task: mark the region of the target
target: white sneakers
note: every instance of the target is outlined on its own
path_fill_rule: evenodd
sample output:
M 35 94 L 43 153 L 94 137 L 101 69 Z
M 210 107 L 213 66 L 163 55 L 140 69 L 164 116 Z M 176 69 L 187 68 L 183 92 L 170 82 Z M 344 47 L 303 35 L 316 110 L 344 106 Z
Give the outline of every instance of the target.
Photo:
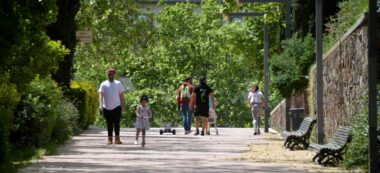
M 137 145 L 138 143 L 138 141 L 136 139 L 134 142 L 134 145 Z

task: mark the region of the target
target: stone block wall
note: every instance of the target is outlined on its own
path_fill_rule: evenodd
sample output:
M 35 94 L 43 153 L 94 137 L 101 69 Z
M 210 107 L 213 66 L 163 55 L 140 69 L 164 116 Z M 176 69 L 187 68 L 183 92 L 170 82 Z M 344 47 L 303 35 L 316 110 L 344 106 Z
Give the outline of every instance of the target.
M 285 114 L 285 100 L 282 100 L 273 110 L 271 113 L 271 118 L 270 127 L 278 131 L 282 131 L 285 130 L 286 121 Z M 309 108 L 307 100 L 307 93 L 306 89 L 304 90 L 296 91 L 290 98 L 290 108 L 304 108 L 305 113 L 304 111 L 305 116 L 310 116 L 309 113 Z
M 367 89 L 368 83 L 368 67 L 367 27 L 363 18 L 361 22 L 357 23 L 357 26 L 352 28 L 350 33 L 346 34 L 347 36 L 342 38 L 340 42 L 336 44 L 332 50 L 324 57 L 323 68 L 323 82 L 324 116 L 324 131 L 327 139 L 329 139 L 333 134 L 338 126 L 350 125 L 349 121 L 357 112 L 357 103 L 354 103 L 361 98 L 362 89 Z
M 282 100 L 272 111 L 270 114 L 271 117 L 270 122 L 270 128 L 272 128 L 278 131 L 282 131 L 285 130 L 285 125 L 286 121 L 285 116 L 285 100 Z
M 368 43 L 366 19 L 365 17 L 361 17 L 357 22 L 341 39 L 329 52 L 324 55 L 323 68 L 324 125 L 324 131 L 326 139 L 330 139 L 337 127 L 341 126 L 350 125 L 350 121 L 358 112 L 356 101 L 360 99 L 362 94 L 363 89 L 367 89 L 368 83 L 368 53 Z M 305 91 L 296 91 L 291 100 L 292 107 L 304 107 L 307 116 L 315 116 L 315 110 L 312 108 L 308 109 L 308 99 L 309 92 Z M 278 130 L 282 130 L 285 129 L 285 106 L 284 101 L 271 112 L 271 127 Z M 311 97 L 312 97 L 314 108 L 316 107 L 315 98 L 316 91 L 314 90 Z

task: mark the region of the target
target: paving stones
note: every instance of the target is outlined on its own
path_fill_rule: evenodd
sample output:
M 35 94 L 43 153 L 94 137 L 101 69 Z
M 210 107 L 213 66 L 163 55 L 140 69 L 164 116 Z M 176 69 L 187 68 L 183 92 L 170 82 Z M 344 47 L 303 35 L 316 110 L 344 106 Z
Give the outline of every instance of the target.
M 218 137 L 212 130 L 210 136 L 203 136 L 185 135 L 182 129 L 177 128 L 178 133 L 176 135 L 168 134 L 159 135 L 159 128 L 151 128 L 147 133 L 146 146 L 134 145 L 135 129 L 127 128 L 121 130 L 121 139 L 124 143 L 120 145 L 106 145 L 107 137 L 107 133 L 105 129 L 95 127 L 91 127 L 78 136 L 75 136 L 64 145 L 59 148 L 56 155 L 47 156 L 28 167 L 20 171 L 21 173 L 38 172 L 56 173 L 67 172 L 138 172 L 144 173 L 169 172 L 199 172 L 212 173 L 229 172 L 233 173 L 248 172 L 307 172 L 305 170 L 269 163 L 258 163 L 251 161 L 243 161 L 236 159 L 242 156 L 247 149 L 249 144 L 263 142 L 263 135 L 253 136 L 252 129 L 244 128 L 219 128 L 219 133 Z

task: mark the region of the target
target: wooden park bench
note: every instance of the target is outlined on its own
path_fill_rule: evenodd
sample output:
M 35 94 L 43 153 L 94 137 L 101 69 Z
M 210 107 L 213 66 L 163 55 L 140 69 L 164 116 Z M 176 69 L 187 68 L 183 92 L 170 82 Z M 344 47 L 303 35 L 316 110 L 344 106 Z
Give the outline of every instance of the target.
M 302 143 L 303 149 L 307 149 L 309 144 L 309 138 L 311 134 L 312 129 L 316 121 L 316 119 L 311 117 L 306 117 L 302 122 L 299 128 L 295 131 L 290 131 L 292 132 L 286 131 L 285 130 L 282 134 L 282 135 L 285 139 L 284 145 L 285 147 L 290 149 L 293 150 L 296 148 L 301 148 L 300 144 L 301 145 Z
M 348 127 L 339 127 L 333 137 L 329 143 L 323 145 L 317 144 L 312 144 L 308 147 L 312 150 L 316 151 L 317 153 L 313 158 L 314 163 L 317 158 L 317 163 L 325 166 L 329 164 L 334 166 L 338 165 L 341 160 L 343 160 L 342 156 L 345 148 L 348 142 L 350 142 L 351 138 L 350 133 L 352 128 Z

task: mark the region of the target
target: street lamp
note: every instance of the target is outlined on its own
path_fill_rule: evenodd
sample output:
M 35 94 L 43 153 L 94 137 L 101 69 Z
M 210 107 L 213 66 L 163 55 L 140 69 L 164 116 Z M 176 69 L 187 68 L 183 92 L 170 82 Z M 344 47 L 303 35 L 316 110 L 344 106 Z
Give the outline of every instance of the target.
M 268 33 L 268 29 L 266 24 L 264 24 L 264 97 L 266 102 L 269 102 L 268 86 L 269 84 L 269 62 L 268 58 L 269 56 L 268 52 L 269 44 Z M 252 17 L 257 17 L 255 16 L 262 17 L 263 17 L 265 13 L 245 12 L 237 12 L 235 13 L 229 13 L 228 16 L 230 18 Z M 270 113 L 268 108 L 265 109 L 264 126 L 264 132 L 268 133 L 269 125 L 268 121 L 269 117 L 269 113 Z
M 376 86 L 379 81 L 377 81 L 377 77 L 378 73 L 377 68 L 378 62 L 380 62 L 379 57 L 376 50 L 378 45 L 377 38 L 377 0 L 369 0 L 368 28 L 368 75 L 369 103 L 368 107 L 369 113 L 368 117 L 369 133 L 369 172 L 373 173 L 377 173 L 377 158 L 377 115 L 377 102 L 376 98 L 378 93 Z
M 317 125 L 317 143 L 322 145 L 323 141 L 323 135 L 324 137 L 323 128 L 324 124 L 323 99 L 323 62 L 322 41 L 322 28 L 323 24 L 322 17 L 322 1 L 324 0 L 316 0 L 316 27 L 316 77 L 316 81 L 317 97 L 316 101 Z

